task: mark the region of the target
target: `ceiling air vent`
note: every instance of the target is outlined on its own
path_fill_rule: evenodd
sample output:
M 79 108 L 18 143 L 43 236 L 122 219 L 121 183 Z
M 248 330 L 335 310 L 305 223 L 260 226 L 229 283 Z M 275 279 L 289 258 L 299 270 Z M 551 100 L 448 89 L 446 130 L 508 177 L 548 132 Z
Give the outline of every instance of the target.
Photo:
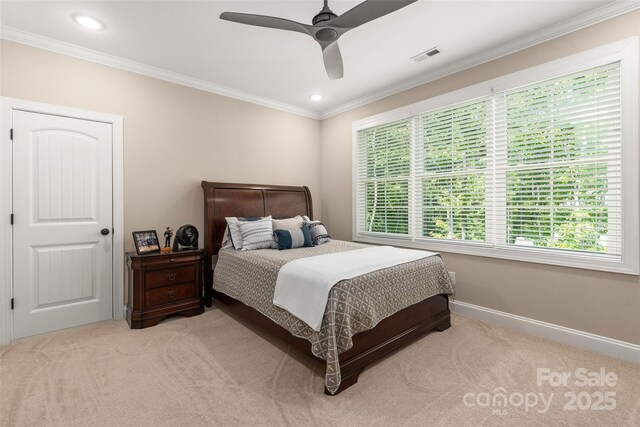
M 417 62 L 420 62 L 426 59 L 434 56 L 440 53 L 441 49 L 438 47 L 434 47 L 411 58 L 412 59 Z

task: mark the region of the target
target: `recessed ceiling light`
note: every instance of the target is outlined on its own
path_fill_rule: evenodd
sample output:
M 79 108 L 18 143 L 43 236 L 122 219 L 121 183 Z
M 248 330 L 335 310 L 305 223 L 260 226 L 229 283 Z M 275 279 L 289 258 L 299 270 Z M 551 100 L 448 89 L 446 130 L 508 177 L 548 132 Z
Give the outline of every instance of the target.
M 314 94 L 310 96 L 309 97 L 309 98 L 311 101 L 318 102 L 322 101 L 324 98 L 324 96 L 320 94 Z
M 104 26 L 101 22 L 94 18 L 84 15 L 73 15 L 73 19 L 79 24 L 85 28 L 93 30 L 100 30 L 104 28 Z

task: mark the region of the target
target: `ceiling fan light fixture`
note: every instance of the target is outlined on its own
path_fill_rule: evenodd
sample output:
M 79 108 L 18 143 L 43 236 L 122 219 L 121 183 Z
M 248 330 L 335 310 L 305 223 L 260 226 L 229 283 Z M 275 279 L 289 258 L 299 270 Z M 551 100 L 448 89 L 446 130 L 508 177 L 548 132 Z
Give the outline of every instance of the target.
M 101 22 L 94 18 L 84 15 L 77 14 L 72 16 L 73 20 L 84 28 L 96 31 L 101 30 L 105 27 Z
M 320 94 L 313 94 L 309 96 L 309 99 L 314 102 L 319 102 L 323 100 L 324 98 L 324 96 Z
M 318 31 L 317 31 L 315 35 L 316 39 L 322 42 L 332 42 L 338 39 L 338 33 L 334 30 L 330 28 L 324 28 Z

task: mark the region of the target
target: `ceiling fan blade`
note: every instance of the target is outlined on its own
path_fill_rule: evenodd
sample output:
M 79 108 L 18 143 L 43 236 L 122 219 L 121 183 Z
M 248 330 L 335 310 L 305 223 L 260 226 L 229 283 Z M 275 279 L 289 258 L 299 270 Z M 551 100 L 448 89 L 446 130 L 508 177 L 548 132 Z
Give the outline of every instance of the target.
M 311 30 L 314 27 L 282 18 L 260 15 L 230 12 L 224 12 L 220 15 L 220 19 L 250 25 L 276 29 L 298 32 L 309 35 L 313 34 Z
M 354 28 L 371 21 L 386 15 L 402 8 L 417 1 L 418 0 L 367 0 L 351 9 L 339 16 L 331 20 L 329 25 L 333 27 L 346 28 Z
M 324 63 L 327 74 L 331 80 L 339 79 L 343 77 L 343 63 L 341 54 L 338 45 L 337 41 L 326 45 L 322 46 Z

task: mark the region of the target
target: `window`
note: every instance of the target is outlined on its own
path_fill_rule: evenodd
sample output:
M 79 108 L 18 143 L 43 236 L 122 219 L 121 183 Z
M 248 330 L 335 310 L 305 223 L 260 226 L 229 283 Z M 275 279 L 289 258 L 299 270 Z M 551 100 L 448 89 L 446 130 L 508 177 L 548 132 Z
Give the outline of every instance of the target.
M 362 221 L 364 229 L 369 232 L 383 233 L 389 235 L 408 235 L 409 211 L 410 155 L 411 122 L 404 120 L 364 130 L 360 133 L 361 145 L 361 155 L 359 159 L 363 173 L 361 183 L 364 203 L 360 208 L 364 216 Z
M 487 136 L 487 115 L 489 111 L 489 100 L 482 100 L 425 113 L 417 118 L 420 132 L 417 136 L 417 150 L 416 175 L 419 193 L 416 203 L 420 210 L 420 237 L 477 241 L 486 241 L 486 214 Z
M 359 122 L 354 123 L 355 240 L 379 243 L 394 243 L 407 246 L 636 274 L 638 270 L 637 73 L 630 52 L 637 51 L 636 42 L 626 41 L 593 51 L 488 82 Z
M 506 243 L 519 244 L 620 255 L 621 185 L 620 179 L 621 159 L 620 62 L 611 64 L 506 92 L 500 95 L 506 111 L 499 112 L 506 118 L 506 133 L 496 140 L 497 150 L 505 153 L 503 167 L 499 168 L 497 190 L 506 194 Z

